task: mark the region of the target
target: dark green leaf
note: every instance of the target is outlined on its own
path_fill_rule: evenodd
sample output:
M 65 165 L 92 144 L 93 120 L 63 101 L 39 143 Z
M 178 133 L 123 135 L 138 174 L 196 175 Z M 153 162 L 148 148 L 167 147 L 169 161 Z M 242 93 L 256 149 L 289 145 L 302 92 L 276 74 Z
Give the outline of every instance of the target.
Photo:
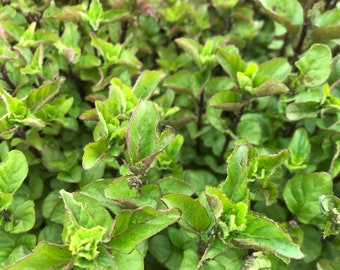
M 67 246 L 53 244 L 53 243 L 44 242 L 40 242 L 30 255 L 25 257 L 14 264 L 5 269 L 11 270 L 34 269 L 50 269 L 62 264 L 66 264 L 71 258 L 71 253 Z
M 264 218 L 255 214 L 248 214 L 246 217 L 247 225 L 245 230 L 237 234 L 232 242 L 242 247 L 267 250 L 276 254 L 290 258 L 300 259 L 304 256 L 297 245 L 293 243 L 293 242 L 289 235 L 280 225 L 276 223 L 271 220 Z
M 286 111 L 286 117 L 291 121 L 296 121 L 305 118 L 314 118 L 316 117 L 318 113 L 319 104 L 320 103 L 311 101 L 309 102 L 297 102 L 291 103 L 287 106 Z
M 218 50 L 217 53 L 216 57 L 218 62 L 227 73 L 233 78 L 235 82 L 238 80 L 237 76 L 237 72 L 245 72 L 246 68 L 247 67 L 245 63 L 241 58 L 239 54 L 233 53 L 228 53 L 222 50 Z
M 5 223 L 5 231 L 7 231 L 13 233 L 19 233 L 26 232 L 33 228 L 35 221 L 35 214 L 34 203 L 32 200 L 28 200 L 23 202 L 20 199 L 20 203 L 15 201 L 13 203 L 9 208 L 9 211 L 13 213 L 10 217 L 10 221 Z M 18 198 L 14 197 L 16 201 L 16 199 Z
M 21 152 L 17 150 L 12 150 L 6 155 L 0 164 L 0 197 L 1 203 L 0 210 L 7 208 L 11 204 L 12 200 L 12 195 L 22 184 L 28 173 L 28 167 L 25 155 Z
M 162 196 L 162 200 L 170 207 L 175 207 L 181 209 L 182 215 L 180 222 L 184 227 L 195 231 L 202 232 L 207 230 L 211 222 L 211 221 L 206 211 L 202 205 L 197 201 L 188 196 L 180 194 L 167 194 Z
M 92 0 L 90 6 L 89 5 L 88 15 L 90 24 L 93 30 L 96 31 L 98 30 L 99 25 L 103 18 L 103 9 L 101 4 L 99 0 Z
M 130 120 L 130 124 L 127 135 L 127 145 L 130 158 L 132 163 L 135 163 L 142 160 L 147 157 L 151 156 L 154 152 L 156 148 L 158 139 L 157 132 L 157 127 L 159 119 L 158 113 L 153 103 L 147 101 L 143 101 L 138 104 Z
M 178 38 L 175 40 L 177 44 L 187 52 L 193 59 L 198 67 L 202 69 L 203 65 L 200 59 L 200 53 L 202 49 L 202 46 L 194 41 L 194 40 L 187 38 Z
M 242 202 L 248 205 L 249 203 L 249 192 L 247 184 L 247 175 L 248 153 L 248 146 L 244 145 L 236 146 L 234 150 L 227 160 L 227 178 L 221 185 L 221 189 L 231 201 L 235 203 Z
M 63 84 L 66 78 L 60 77 L 56 80 L 45 84 L 39 88 L 30 91 L 28 96 L 26 100 L 26 104 L 31 111 L 34 112 L 38 110 L 46 103 L 50 100 L 58 93 L 60 88 Z
M 114 251 L 112 253 L 117 269 L 127 269 L 140 270 L 144 270 L 144 259 L 143 255 L 138 249 L 134 249 L 131 253 L 128 254 Z
M 331 9 L 318 16 L 315 17 L 315 21 L 314 22 L 312 35 L 313 39 L 313 41 L 317 42 L 321 42 L 326 41 L 333 39 L 339 39 L 340 37 L 340 11 L 336 9 Z
M 112 233 L 112 237 L 111 241 L 107 243 L 108 246 L 117 251 L 126 253 L 130 253 L 138 244 L 154 235 L 175 222 L 180 218 L 180 211 L 175 208 L 161 211 L 159 211 L 147 206 L 145 207 L 134 210 L 124 210 L 117 215 Z
M 107 144 L 106 139 L 105 137 L 101 137 L 98 141 L 87 144 L 84 149 L 83 161 L 82 165 L 85 170 L 91 169 L 92 167 L 96 165 L 105 154 L 107 150 Z
M 321 215 L 321 210 L 319 202 L 319 197 L 322 195 L 332 195 L 332 183 L 330 175 L 326 173 L 322 172 L 321 173 L 301 174 L 296 175 L 288 181 L 284 189 L 283 193 L 283 197 L 289 209 L 292 213 L 296 215 L 299 221 L 306 224 L 310 223 L 322 226 L 325 222 L 325 217 Z
M 146 70 L 140 75 L 135 84 L 133 88 L 133 91 L 137 98 L 144 99 L 146 99 L 150 97 L 161 80 L 163 80 L 166 74 L 162 71 L 154 71 Z
M 261 84 L 259 87 L 252 90 L 251 93 L 252 94 L 258 97 L 268 96 L 272 95 L 281 94 L 285 94 L 289 92 L 289 90 L 287 86 L 280 82 L 275 80 L 268 80 Z
M 310 154 L 311 146 L 308 139 L 308 135 L 304 128 L 298 128 L 294 133 L 293 137 L 289 146 L 290 156 L 288 160 L 287 166 L 292 169 L 295 167 L 298 169 L 299 167 L 304 168 L 310 157 Z
M 298 32 L 303 23 L 303 10 L 301 4 L 296 0 L 286 0 L 282 1 L 278 0 L 256 0 L 260 2 L 266 12 L 270 17 L 284 26 L 293 38 Z
M 183 194 L 188 196 L 192 195 L 193 191 L 193 190 L 192 186 L 188 183 L 180 179 L 170 176 L 159 180 L 157 183 L 160 186 L 162 194 L 173 193 L 179 194 Z
M 255 79 L 255 81 L 257 77 L 260 77 L 274 79 L 279 81 L 283 81 L 287 78 L 291 71 L 291 67 L 286 58 L 275 58 L 273 59 L 265 62 L 260 65 L 257 73 Z
M 300 76 L 302 79 L 305 86 L 310 87 L 314 87 L 319 85 L 326 81 L 329 76 L 331 69 L 330 70 L 331 61 L 332 57 L 331 52 L 328 46 L 321 44 L 313 44 L 300 58 L 296 63 L 295 63 L 300 72 Z
M 210 106 L 217 109 L 222 109 L 226 111 L 239 111 L 242 107 L 246 105 L 246 103 L 242 101 L 240 94 L 235 91 L 222 91 L 215 94 L 210 98 L 209 102 L 209 106 Z
M 301 251 L 305 254 L 304 261 L 304 262 L 308 263 L 313 261 L 317 259 L 320 256 L 322 247 L 321 240 L 321 234 L 318 230 L 311 226 L 300 226 L 303 231 L 303 242 L 301 247 Z

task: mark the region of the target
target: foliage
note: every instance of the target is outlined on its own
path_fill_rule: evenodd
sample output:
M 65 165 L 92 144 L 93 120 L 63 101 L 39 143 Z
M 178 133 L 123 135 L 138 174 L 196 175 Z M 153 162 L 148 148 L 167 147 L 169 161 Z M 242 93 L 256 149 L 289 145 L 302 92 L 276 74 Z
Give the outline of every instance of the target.
M 246 269 L 336 269 L 340 259 L 340 183 L 339 179 L 340 165 L 340 6 L 338 1 L 273 0 L 231 1 L 148 0 L 36 1 L 7 0 L 0 3 L 0 251 L 0 267 L 6 269 Z

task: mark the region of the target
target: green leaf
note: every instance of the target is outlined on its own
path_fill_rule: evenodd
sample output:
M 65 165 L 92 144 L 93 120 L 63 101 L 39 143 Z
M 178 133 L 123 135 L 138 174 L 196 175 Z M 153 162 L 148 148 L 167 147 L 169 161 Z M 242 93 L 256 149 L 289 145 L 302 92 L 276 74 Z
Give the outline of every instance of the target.
M 42 44 L 40 44 L 40 45 L 36 50 L 32 58 L 30 63 L 25 66 L 25 67 L 20 69 L 20 72 L 23 74 L 28 74 L 33 75 L 37 74 L 42 73 L 42 68 L 44 56 L 44 49 Z
M 157 152 L 163 151 L 174 139 L 175 137 L 175 132 L 173 128 L 171 126 L 167 126 L 160 135 L 158 140 L 156 148 Z
M 261 4 L 265 11 L 270 17 L 284 26 L 287 30 L 291 37 L 293 37 L 297 34 L 303 23 L 303 9 L 300 3 L 296 0 L 256 0 Z
M 126 253 L 130 253 L 138 244 L 154 235 L 175 222 L 180 218 L 180 211 L 176 208 L 165 210 L 156 210 L 147 206 L 134 210 L 123 210 L 116 216 L 115 223 L 111 237 L 112 237 L 111 241 L 107 243 L 108 246 L 117 251 Z
M 184 140 L 183 136 L 179 134 L 178 133 L 175 137 L 163 152 L 162 150 L 158 157 L 158 160 L 161 165 L 168 165 L 176 161 L 179 155 L 181 148 L 183 144 Z M 170 138 L 174 137 L 173 136 L 173 134 L 172 134 Z
M 245 218 L 248 211 L 248 205 L 242 202 L 239 202 L 235 204 L 219 189 L 213 187 L 207 186 L 206 189 L 206 193 L 207 199 L 209 206 L 213 212 L 218 224 L 221 231 L 221 235 L 223 239 L 229 241 L 235 232 L 243 231 L 246 227 L 246 220 Z
M 8 116 L 8 120 L 12 122 L 13 121 L 17 121 L 24 120 L 25 118 L 28 114 L 28 110 L 23 100 L 12 97 L 11 95 L 0 87 L 0 94 L 1 98 L 5 104 L 6 106 Z
M 57 245 L 52 243 L 44 242 L 40 242 L 33 251 L 32 253 L 13 264 L 7 267 L 6 269 L 11 270 L 34 269 L 50 269 L 66 263 L 71 259 L 71 253 L 68 248 L 68 246 L 61 245 Z
M 6 155 L 0 164 L 0 199 L 1 203 L 0 210 L 7 208 L 11 204 L 12 200 L 12 194 L 16 192 L 22 184 L 28 173 L 28 166 L 25 155 L 21 152 L 17 150 L 12 150 Z
M 13 234 L 4 232 L 4 230 L 0 230 L 0 237 L 2 240 L 0 244 L 0 267 L 3 268 L 10 265 L 16 261 L 29 253 L 35 246 L 37 241 L 35 235 L 29 234 L 28 233 L 24 234 Z M 20 249 L 22 250 L 25 249 L 24 253 L 20 252 L 18 255 L 14 253 Z
M 339 39 L 340 37 L 340 10 L 334 9 L 332 9 L 327 11 L 322 14 L 315 17 L 315 19 L 312 30 L 312 37 L 314 42 L 323 42 L 334 39 Z
M 301 251 L 305 254 L 304 261 L 304 262 L 308 263 L 313 261 L 317 259 L 321 254 L 322 247 L 321 240 L 321 232 L 319 231 L 315 228 L 311 226 L 309 226 L 303 225 L 305 226 L 300 226 L 303 231 L 303 242 L 301 247 Z
M 36 89 L 30 91 L 26 99 L 26 104 L 27 106 L 33 113 L 37 111 L 46 103 L 52 99 L 58 93 L 60 88 L 63 84 L 65 80 L 65 78 L 64 77 L 60 77 L 54 81 L 50 82 L 47 83 Z
M 112 252 L 117 269 L 127 269 L 140 270 L 144 270 L 144 259 L 143 255 L 138 249 L 134 249 L 131 253 L 128 254 L 119 252 L 113 251 Z
M 88 15 L 90 24 L 93 30 L 96 31 L 98 30 L 100 23 L 103 19 L 103 9 L 101 4 L 99 0 L 92 0 L 90 6 L 89 5 Z
M 105 188 L 105 195 L 106 197 L 115 201 L 116 205 L 122 206 L 126 208 L 141 206 L 146 206 L 157 207 L 159 200 L 161 194 L 159 186 L 154 184 L 148 184 L 144 185 L 139 189 L 131 187 L 130 181 L 140 181 L 136 176 L 125 176 L 114 180 L 112 183 Z
M 131 88 L 124 84 L 117 78 L 113 78 L 110 82 L 110 90 L 109 95 L 110 99 L 117 100 L 117 106 L 120 106 L 121 110 L 120 108 L 121 113 L 123 113 L 127 111 L 129 112 L 134 108 L 137 103 L 137 98 L 131 89 Z
M 340 263 L 340 257 L 336 257 L 334 260 L 324 259 L 325 258 L 318 260 L 317 265 L 317 270 L 337 270 L 338 267 Z
M 222 109 L 226 111 L 239 111 L 242 107 L 246 105 L 246 103 L 242 102 L 242 99 L 239 93 L 235 91 L 220 91 L 212 96 L 209 101 L 209 106 L 210 106 L 216 109 Z
M 66 211 L 64 222 L 65 225 L 63 231 L 63 241 L 67 243 L 71 243 L 71 238 L 74 234 L 80 227 L 91 228 L 95 227 L 95 222 L 93 216 L 89 213 L 88 209 L 86 209 L 82 203 L 76 201 L 72 193 L 69 193 L 64 190 L 59 191 L 60 195 L 61 195 L 65 205 Z
M 93 198 L 99 203 L 104 206 L 112 212 L 112 213 L 116 214 L 122 209 L 112 203 L 112 199 L 108 198 L 105 195 L 105 188 L 109 186 L 114 180 L 112 179 L 99 179 L 88 184 L 83 187 L 82 186 L 81 192 L 90 197 Z M 125 177 L 125 182 L 127 182 L 127 180 Z
M 108 99 L 103 102 L 99 101 L 95 101 L 96 110 L 102 127 L 104 131 L 103 132 L 102 136 L 107 136 L 109 139 L 116 130 L 119 125 L 119 121 L 114 116 L 119 114 L 119 106 L 115 100 Z
M 305 166 L 307 163 L 309 159 L 310 155 L 311 146 L 308 139 L 308 135 L 305 129 L 303 128 L 298 128 L 294 133 L 293 137 L 289 146 L 290 156 L 286 165 L 294 167 Z
M 278 81 L 274 80 L 268 80 L 263 83 L 258 87 L 250 91 L 251 93 L 252 94 L 258 97 L 262 97 L 267 96 L 279 94 L 285 94 L 289 92 L 289 91 L 288 87 L 284 84 Z
M 340 225 L 340 200 L 338 197 L 330 195 L 321 195 L 319 198 L 322 213 L 327 217 L 327 221 L 326 225 L 324 229 L 323 236 L 326 237 L 332 235 L 336 235 L 339 233 Z
M 132 164 L 142 160 L 147 157 L 151 156 L 154 152 L 156 148 L 157 144 L 157 127 L 159 119 L 158 113 L 153 103 L 149 101 L 141 101 L 137 106 L 134 112 L 131 117 L 128 131 L 127 136 L 127 143 L 128 151 Z
M 108 198 L 116 200 L 133 198 L 134 197 L 138 195 L 138 191 L 137 189 L 133 189 L 129 186 L 128 182 L 128 178 L 129 177 L 125 176 L 116 179 L 109 185 L 105 188 L 105 194 Z
M 279 153 L 271 155 L 265 155 L 259 156 L 253 159 L 251 159 L 249 163 L 248 174 L 249 179 L 254 180 L 260 180 L 264 188 L 267 185 L 269 177 L 273 174 L 275 173 L 276 169 L 286 161 L 289 156 L 289 151 L 287 150 L 283 150 L 279 152 Z
M 207 69 L 202 71 L 202 70 L 194 72 L 193 77 L 194 78 L 192 92 L 193 90 L 193 95 L 198 98 L 199 98 L 199 96 L 205 88 L 207 84 L 210 80 L 211 76 L 211 70 L 209 69 Z
M 293 121 L 297 121 L 301 119 L 308 118 L 316 118 L 319 112 L 319 102 L 310 101 L 308 102 L 294 102 L 289 104 L 286 108 L 286 109 L 285 113 L 288 120 Z
M 102 39 L 98 38 L 94 35 L 92 35 L 91 40 L 91 45 L 95 47 L 108 63 L 117 63 L 120 57 L 123 50 L 122 46 L 123 45 L 119 44 L 114 45 Z
M 62 230 L 62 226 L 58 224 L 52 223 L 53 224 L 46 225 L 39 233 L 38 240 L 39 242 L 43 241 L 50 242 L 57 244 L 62 244 L 62 236 L 61 238 Z
M 304 256 L 297 245 L 293 243 L 293 242 L 288 233 L 278 224 L 273 221 L 253 213 L 254 214 L 247 214 L 246 216 L 247 226 L 245 230 L 237 234 L 233 239 L 233 243 L 240 247 L 247 248 L 265 250 L 272 252 L 276 255 L 280 256 L 284 256 L 289 258 L 300 259 Z
M 78 257 L 84 258 L 89 261 L 93 260 L 97 257 L 99 253 L 98 249 L 98 245 L 104 237 L 106 229 L 101 226 L 94 226 L 96 227 L 88 228 L 80 227 L 71 235 L 69 248 L 72 253 L 72 255 L 76 255 Z M 76 264 L 80 266 L 84 266 L 80 263 Z
M 5 231 L 7 231 L 13 233 L 19 233 L 26 232 L 33 228 L 35 221 L 35 214 L 34 203 L 32 200 L 28 200 L 20 203 L 20 204 L 15 202 L 15 199 L 13 203 L 9 208 L 9 211 L 13 213 L 10 217 L 10 221 L 5 223 Z
M 217 51 L 216 58 L 218 62 L 222 67 L 234 80 L 236 82 L 238 81 L 237 74 L 237 72 L 245 72 L 245 71 L 247 67 L 246 63 L 243 61 L 239 54 L 233 53 L 228 53 L 220 49 L 218 50 Z
M 28 26 L 26 30 L 20 38 L 20 40 L 19 44 L 23 46 L 23 47 L 32 45 L 32 44 L 34 40 L 34 36 L 37 24 L 38 23 L 34 21 Z
M 107 151 L 107 144 L 106 139 L 105 137 L 101 137 L 98 141 L 87 144 L 84 149 L 84 153 L 82 161 L 82 165 L 85 170 L 91 169 L 94 166 L 102 159 Z
M 177 91 L 181 92 L 192 93 L 193 86 L 194 80 L 193 74 L 189 71 L 185 70 L 181 71 L 179 71 L 172 75 L 168 76 L 165 80 L 163 84 L 164 87 L 168 87 Z
M 200 59 L 200 53 L 202 49 L 202 46 L 193 40 L 188 38 L 177 38 L 175 41 L 178 45 L 188 53 L 193 59 L 198 67 L 202 69 L 203 65 Z
M 93 217 L 95 224 L 100 226 L 106 229 L 107 233 L 105 236 L 107 237 L 109 236 L 109 232 L 111 229 L 113 225 L 113 220 L 109 211 L 99 203 L 96 199 L 89 196 L 88 195 L 77 192 L 78 193 L 73 193 L 74 200 L 79 203 L 80 203 L 82 208 L 83 206 L 89 214 L 89 215 Z
M 146 70 L 142 72 L 142 73 L 138 78 L 133 88 L 133 91 L 137 98 L 142 99 L 146 99 L 150 97 L 156 88 L 160 81 L 164 79 L 165 75 L 166 74 L 162 71 L 154 71 Z
M 259 65 L 259 68 L 254 79 L 255 83 L 257 79 L 274 79 L 279 81 L 283 81 L 287 78 L 291 71 L 291 67 L 286 58 L 274 58 Z
M 42 204 L 42 214 L 44 218 L 48 219 L 48 218 L 52 220 L 54 222 L 59 224 L 63 224 L 64 218 L 64 214 L 65 210 L 63 202 L 59 195 L 59 191 L 57 190 L 53 190 L 55 191 L 50 192 L 45 198 Z
M 204 207 L 197 201 L 190 197 L 186 195 L 178 194 L 167 194 L 162 196 L 162 200 L 166 203 L 168 207 L 175 207 L 180 209 L 182 213 L 182 218 L 181 216 L 180 224 L 184 226 L 185 228 L 199 232 L 203 232 L 206 231 L 211 223 L 209 216 Z
M 300 58 L 295 64 L 297 68 L 298 68 L 300 72 L 300 76 L 303 82 L 306 87 L 314 87 L 320 85 L 325 82 L 328 78 L 331 71 L 330 67 L 332 59 L 332 55 L 330 50 L 328 46 L 321 44 L 313 44 Z
M 191 196 L 193 194 L 193 190 L 192 186 L 188 183 L 180 179 L 178 179 L 172 176 L 171 176 L 164 178 L 157 181 L 157 184 L 160 186 L 162 194 L 173 193 L 179 194 L 183 194 L 189 196 Z
M 246 113 L 241 116 L 240 122 L 238 123 L 236 131 L 237 131 L 237 135 L 244 138 L 250 143 L 254 145 L 258 145 L 265 140 L 270 136 L 269 131 L 270 130 L 269 125 L 266 118 L 262 114 L 250 113 Z
M 332 195 L 332 181 L 330 175 L 324 172 L 319 173 L 303 174 L 296 175 L 288 181 L 284 189 L 283 193 L 283 197 L 286 203 L 288 208 L 292 213 L 296 215 L 299 221 L 306 224 L 310 223 L 311 224 L 321 225 L 325 223 L 325 217 L 321 215 L 321 210 L 319 200 L 320 195 Z
M 235 147 L 232 153 L 227 160 L 227 177 L 225 181 L 221 185 L 221 189 L 230 200 L 235 203 L 242 202 L 248 205 L 249 203 L 249 192 L 247 184 L 247 175 L 248 153 L 248 146 L 244 145 L 239 145 Z
M 183 258 L 180 267 L 180 269 L 185 269 L 190 270 L 188 269 L 193 269 L 197 268 L 197 267 L 199 263 L 199 258 L 197 253 L 196 250 L 190 249 L 186 249 L 183 254 Z
M 160 186 L 153 184 L 145 184 L 147 185 L 143 185 L 140 191 L 140 194 L 130 199 L 131 202 L 136 205 L 141 206 L 150 206 L 154 208 L 156 208 L 159 204 L 159 200 L 161 196 Z

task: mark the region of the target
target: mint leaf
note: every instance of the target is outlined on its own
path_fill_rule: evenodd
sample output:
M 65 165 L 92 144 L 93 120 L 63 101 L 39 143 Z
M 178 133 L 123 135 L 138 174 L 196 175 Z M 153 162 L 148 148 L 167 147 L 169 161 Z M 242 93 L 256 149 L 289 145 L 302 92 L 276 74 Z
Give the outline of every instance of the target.
M 246 214 L 246 220 L 247 224 L 246 229 L 241 232 L 237 234 L 232 242 L 242 247 L 266 250 L 278 255 L 279 256 L 284 256 L 290 258 L 300 259 L 304 256 L 297 245 L 293 243 L 293 242 L 288 233 L 278 224 L 266 218 L 260 216 L 254 213 L 255 214 Z
M 324 172 L 319 173 L 303 174 L 296 175 L 288 181 L 284 189 L 283 193 L 283 197 L 289 209 L 292 213 L 296 215 L 299 221 L 306 224 L 311 223 L 316 225 L 321 226 L 325 224 L 325 216 L 321 216 L 321 210 L 319 202 L 319 197 L 322 195 L 332 195 L 332 181 L 330 175 Z
M 12 202 L 12 196 L 22 184 L 28 173 L 28 167 L 25 155 L 21 152 L 17 150 L 12 150 L 5 156 L 0 164 L 0 199 L 1 203 L 0 210 L 7 208 Z
M 139 76 L 133 88 L 133 91 L 137 98 L 146 99 L 150 97 L 161 80 L 163 80 L 166 74 L 162 71 L 154 71 L 146 70 Z
M 10 270 L 19 270 L 29 268 L 40 269 L 44 269 L 56 267 L 61 264 L 66 264 L 71 258 L 71 254 L 67 246 L 61 245 L 57 245 L 52 243 L 44 242 L 40 242 L 37 246 L 32 253 L 6 268 Z
M 248 205 L 249 203 L 249 192 L 247 182 L 247 174 L 248 152 L 248 147 L 245 145 L 236 146 L 233 152 L 227 160 L 227 178 L 221 185 L 221 189 L 231 201 L 235 203 L 242 202 Z
M 300 77 L 302 78 L 303 82 L 306 87 L 314 87 L 319 85 L 326 81 L 329 76 L 331 69 L 330 70 L 331 60 L 331 52 L 328 46 L 321 44 L 313 44 L 301 57 L 295 64 L 298 69 L 299 69 L 300 73 Z
M 180 218 L 180 212 L 177 208 L 159 211 L 147 206 L 134 210 L 124 210 L 116 216 L 115 223 L 112 233 L 112 237 L 111 241 L 107 243 L 108 246 L 115 250 L 126 253 L 130 253 L 138 244 L 152 236 L 175 222 Z
M 162 200 L 166 203 L 168 207 L 175 207 L 181 210 L 182 215 L 181 217 L 180 224 L 188 230 L 194 230 L 192 231 L 202 232 L 207 230 L 211 222 L 211 221 L 206 211 L 202 205 L 197 201 L 188 196 L 180 194 L 167 194 L 162 196 Z

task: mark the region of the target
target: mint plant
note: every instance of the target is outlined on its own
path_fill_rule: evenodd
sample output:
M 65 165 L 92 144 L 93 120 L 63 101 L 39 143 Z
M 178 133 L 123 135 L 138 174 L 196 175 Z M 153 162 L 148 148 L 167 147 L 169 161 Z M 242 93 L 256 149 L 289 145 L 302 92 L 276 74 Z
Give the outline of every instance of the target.
M 340 262 L 339 234 L 340 224 L 340 83 L 339 41 L 340 37 L 340 6 L 338 1 L 267 0 L 241 1 L 136 0 L 48 1 L 14 1 L 2 1 L 0 6 L 0 265 L 2 269 L 235 269 L 335 269 Z

